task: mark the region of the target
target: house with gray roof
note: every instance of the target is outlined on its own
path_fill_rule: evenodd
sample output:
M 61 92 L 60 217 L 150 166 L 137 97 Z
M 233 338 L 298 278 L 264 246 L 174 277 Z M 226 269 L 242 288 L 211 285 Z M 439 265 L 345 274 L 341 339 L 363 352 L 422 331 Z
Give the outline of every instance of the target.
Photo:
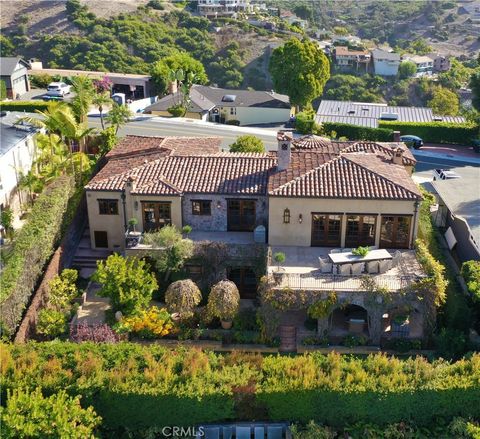
M 0 57 L 0 80 L 5 82 L 7 98 L 14 99 L 18 96 L 16 95 L 21 95 L 30 90 L 27 68 L 28 68 L 28 63 L 20 58 L 18 57 Z
M 377 128 L 379 121 L 418 122 L 439 122 L 464 123 L 465 119 L 460 116 L 438 116 L 434 114 L 431 108 L 425 107 L 415 107 L 393 106 L 382 103 L 370 103 L 346 101 L 322 100 L 317 110 L 315 121 L 320 124 L 326 122 L 344 123 L 349 124 Z
M 480 260 L 480 202 L 479 198 L 480 190 L 480 168 L 470 166 L 455 168 L 455 173 L 461 177 L 443 180 L 436 179 L 432 184 L 437 195 L 438 205 L 438 210 L 432 214 L 437 225 L 447 231 L 448 237 L 446 236 L 450 249 L 457 255 L 459 260 L 463 262 L 469 260 Z
M 220 123 L 236 123 L 240 125 L 251 125 L 281 123 L 288 121 L 294 110 L 289 102 L 288 96 L 273 92 L 244 90 L 233 90 L 201 85 L 195 85 L 190 88 L 189 103 L 185 117 Z M 180 91 L 174 89 L 172 93 L 160 99 L 155 103 L 145 108 L 145 113 L 163 116 L 171 116 L 168 109 L 183 102 Z
M 400 55 L 397 53 L 379 49 L 378 48 L 371 51 L 372 55 L 374 70 L 375 74 L 382 76 L 397 76 L 398 70 L 400 63 Z

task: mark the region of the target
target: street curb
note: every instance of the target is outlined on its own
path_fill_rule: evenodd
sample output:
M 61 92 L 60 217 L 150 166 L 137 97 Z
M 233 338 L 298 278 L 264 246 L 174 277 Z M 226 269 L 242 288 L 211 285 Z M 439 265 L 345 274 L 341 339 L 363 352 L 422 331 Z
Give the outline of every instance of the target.
M 430 158 L 435 158 L 447 160 L 453 160 L 457 162 L 475 165 L 480 165 L 480 158 L 476 158 L 460 157 L 456 156 L 453 154 L 449 154 L 433 153 L 422 151 L 414 150 L 413 154 L 415 158 L 419 157 L 419 158 L 423 157 Z

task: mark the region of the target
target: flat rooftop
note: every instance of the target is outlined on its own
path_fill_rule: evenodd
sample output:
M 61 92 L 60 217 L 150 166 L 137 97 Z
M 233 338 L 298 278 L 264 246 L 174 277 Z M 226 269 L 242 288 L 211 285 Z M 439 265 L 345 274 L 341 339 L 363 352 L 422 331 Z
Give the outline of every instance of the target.
M 471 231 L 471 233 L 478 246 L 480 243 L 480 167 L 467 166 L 455 168 L 454 171 L 461 176 L 461 178 L 446 180 L 436 180 L 431 183 L 440 197 L 453 215 L 463 218 L 467 223 Z
M 55 69 L 43 68 L 41 69 L 34 69 L 28 70 L 28 74 L 31 75 L 47 74 L 52 76 L 56 75 L 65 76 L 75 76 L 84 75 L 97 78 L 100 78 L 104 76 L 108 76 L 110 78 L 115 78 L 136 79 L 143 80 L 147 81 L 151 79 L 151 75 L 139 74 L 116 73 L 114 72 L 88 71 L 79 70 L 59 69 Z

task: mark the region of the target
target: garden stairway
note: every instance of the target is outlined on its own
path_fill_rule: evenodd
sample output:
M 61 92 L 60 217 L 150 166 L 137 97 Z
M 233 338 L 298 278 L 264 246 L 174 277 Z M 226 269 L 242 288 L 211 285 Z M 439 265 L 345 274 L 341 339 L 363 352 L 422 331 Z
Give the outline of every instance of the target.
M 93 272 L 94 269 L 96 269 L 98 260 L 105 260 L 112 252 L 107 249 L 92 249 L 90 243 L 90 234 L 89 227 L 86 227 L 76 251 L 72 264 L 72 268 L 74 268 L 80 271 L 87 271 Z M 84 277 L 89 277 L 87 276 L 81 276 Z

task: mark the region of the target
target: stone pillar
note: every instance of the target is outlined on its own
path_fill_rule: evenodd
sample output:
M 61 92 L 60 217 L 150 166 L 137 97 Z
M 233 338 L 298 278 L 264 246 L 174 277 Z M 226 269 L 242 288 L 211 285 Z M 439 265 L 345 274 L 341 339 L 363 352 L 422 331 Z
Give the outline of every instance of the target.
M 369 336 L 374 345 L 379 345 L 382 333 L 382 317 L 383 313 L 381 309 L 374 308 L 374 309 L 369 308 L 367 311 L 370 324 L 369 325 Z
M 317 319 L 317 331 L 319 336 L 321 337 L 328 333 L 329 331 L 329 314 L 328 316 Z

